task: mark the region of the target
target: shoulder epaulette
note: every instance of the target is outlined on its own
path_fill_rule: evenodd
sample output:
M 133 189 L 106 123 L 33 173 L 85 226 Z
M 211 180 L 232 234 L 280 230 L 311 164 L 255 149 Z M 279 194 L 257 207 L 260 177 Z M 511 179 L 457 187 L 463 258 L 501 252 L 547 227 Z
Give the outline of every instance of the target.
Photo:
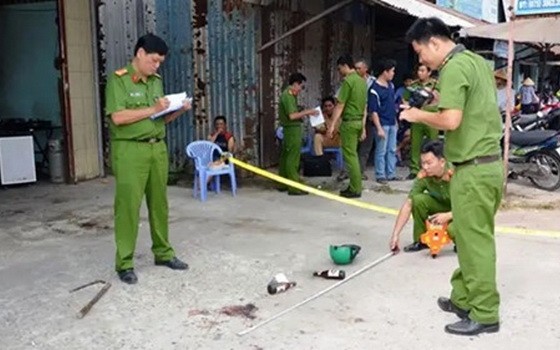
M 128 72 L 127 68 L 121 68 L 123 69 L 116 70 L 115 73 L 119 77 L 124 75 L 128 73 Z

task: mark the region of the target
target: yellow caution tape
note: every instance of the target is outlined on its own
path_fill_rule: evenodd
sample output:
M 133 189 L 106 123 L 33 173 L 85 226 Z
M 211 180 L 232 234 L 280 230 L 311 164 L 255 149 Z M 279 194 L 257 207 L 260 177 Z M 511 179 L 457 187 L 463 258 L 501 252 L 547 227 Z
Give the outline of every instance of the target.
M 364 209 L 386 214 L 397 215 L 399 211 L 395 209 L 376 205 L 353 199 L 343 197 L 327 192 L 290 180 L 247 163 L 241 161 L 229 155 L 228 159 L 239 167 L 256 174 L 291 187 L 325 198 Z M 504 234 L 509 234 L 533 236 L 560 238 L 560 231 L 548 230 L 536 230 L 523 228 L 496 226 L 495 231 Z

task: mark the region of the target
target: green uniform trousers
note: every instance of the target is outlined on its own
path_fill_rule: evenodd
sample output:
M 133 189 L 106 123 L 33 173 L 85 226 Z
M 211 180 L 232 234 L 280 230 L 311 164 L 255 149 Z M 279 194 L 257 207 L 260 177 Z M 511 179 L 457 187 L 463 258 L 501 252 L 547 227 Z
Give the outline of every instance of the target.
M 491 324 L 499 321 L 499 307 L 500 299 L 496 283 L 496 253 L 494 232 L 495 226 L 495 215 L 501 202 L 503 181 L 503 168 L 501 162 L 497 161 L 489 164 L 470 165 L 457 167 L 450 184 L 450 192 L 453 216 L 455 240 L 459 264 L 459 268 L 453 273 L 451 280 L 452 287 L 451 300 L 459 308 L 470 311 L 469 318 L 482 324 Z
M 362 131 L 362 120 L 357 120 L 355 121 L 344 121 L 341 123 L 340 130 L 341 145 L 343 157 L 347 172 L 350 180 L 349 185 L 349 190 L 354 193 L 362 193 L 362 177 L 358 154 L 358 146 Z
M 412 214 L 414 223 L 413 230 L 413 242 L 420 242 L 420 235 L 426 232 L 426 227 L 425 222 L 430 215 L 452 211 L 450 205 L 439 200 L 427 193 L 422 193 L 413 196 L 411 199 L 412 203 Z M 448 235 L 453 239 L 452 228 L 452 222 L 448 227 Z
M 411 159 L 410 164 L 410 172 L 413 174 L 417 174 L 421 167 L 420 162 L 421 148 L 425 137 L 426 138 L 432 140 L 437 140 L 438 136 L 438 130 L 430 127 L 422 123 L 411 123 L 411 146 L 410 155 Z
M 302 141 L 302 128 L 300 124 L 295 126 L 287 126 L 283 128 L 283 137 L 279 168 L 279 175 L 285 178 L 298 182 L 300 181 L 299 171 Z M 292 193 L 300 191 L 290 187 L 288 191 Z M 280 188 L 287 188 L 284 186 Z
M 143 198 L 145 193 L 148 210 L 153 252 L 156 261 L 167 261 L 172 259 L 175 254 L 168 240 L 168 212 L 167 191 L 168 169 L 168 157 L 166 144 L 162 141 L 153 144 L 144 142 L 128 141 L 114 141 L 111 143 L 112 165 L 116 183 L 116 189 L 114 205 L 114 217 L 116 248 L 116 270 L 120 271 L 133 268 L 133 258 L 138 234 L 140 209 Z

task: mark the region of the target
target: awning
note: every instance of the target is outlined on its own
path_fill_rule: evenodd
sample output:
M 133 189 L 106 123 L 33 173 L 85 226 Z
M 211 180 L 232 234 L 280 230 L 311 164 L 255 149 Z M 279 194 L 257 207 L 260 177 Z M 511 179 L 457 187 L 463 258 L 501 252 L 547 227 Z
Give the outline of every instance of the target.
M 484 24 L 485 22 L 463 14 L 451 9 L 441 7 L 424 0 L 364 0 L 364 2 L 374 5 L 380 5 L 411 16 L 420 18 L 431 17 L 438 17 L 449 26 L 455 27 L 455 26 L 467 28 Z
M 542 17 L 544 18 L 516 19 L 513 23 L 514 25 L 513 38 L 514 42 L 528 43 L 553 44 L 560 44 L 560 17 Z M 463 29 L 467 36 L 486 38 L 508 41 L 508 23 L 500 23 L 498 24 L 489 24 Z
M 438 17 L 449 26 L 455 27 L 457 26 L 467 28 L 483 24 L 484 22 L 458 12 L 454 10 L 441 7 L 433 4 L 424 0 L 361 0 L 365 3 L 373 6 L 378 5 L 386 7 L 398 12 L 421 18 L 426 17 Z M 284 33 L 278 37 L 264 44 L 259 48 L 258 53 L 260 53 L 268 48 L 273 46 L 278 42 L 290 36 L 296 32 L 301 30 L 331 13 L 351 4 L 354 0 L 344 0 L 339 2 Z M 262 3 L 267 2 L 266 0 L 243 0 L 247 2 Z

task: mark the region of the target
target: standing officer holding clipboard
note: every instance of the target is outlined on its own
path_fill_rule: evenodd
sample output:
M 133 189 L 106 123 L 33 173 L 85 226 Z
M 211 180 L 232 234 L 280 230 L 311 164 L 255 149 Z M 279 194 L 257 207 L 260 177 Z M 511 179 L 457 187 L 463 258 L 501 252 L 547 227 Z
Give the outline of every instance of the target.
M 118 70 L 109 76 L 106 88 L 106 114 L 109 118 L 112 167 L 116 182 L 114 209 L 114 217 L 116 249 L 116 270 L 120 279 L 127 284 L 137 284 L 133 261 L 138 231 L 140 207 L 145 194 L 149 215 L 152 249 L 156 265 L 163 265 L 175 270 L 186 270 L 189 266 L 177 258 L 168 240 L 168 203 L 167 198 L 168 158 L 167 147 L 164 141 L 165 135 L 165 124 L 170 123 L 192 107 L 186 100 L 180 110 L 155 119 L 149 117 L 169 108 L 169 101 L 164 97 L 162 79 L 156 72 L 165 58 L 168 48 L 164 40 L 152 34 L 147 34 L 139 39 L 135 47 L 133 60 L 124 68 Z

